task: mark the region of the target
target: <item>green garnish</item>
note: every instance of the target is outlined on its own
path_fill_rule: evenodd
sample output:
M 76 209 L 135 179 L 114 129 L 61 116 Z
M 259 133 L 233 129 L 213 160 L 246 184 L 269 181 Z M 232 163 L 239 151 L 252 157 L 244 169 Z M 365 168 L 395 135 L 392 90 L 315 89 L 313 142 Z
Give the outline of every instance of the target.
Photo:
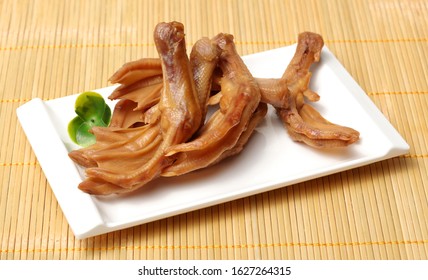
M 82 147 L 86 147 L 95 143 L 95 136 L 88 131 L 95 126 L 101 126 L 105 127 L 109 125 L 111 117 L 111 110 L 105 102 L 103 97 L 99 94 L 95 92 L 84 92 L 79 95 L 75 103 L 75 111 L 77 115 L 76 117 L 72 119 L 68 125 L 68 132 L 71 140 Z

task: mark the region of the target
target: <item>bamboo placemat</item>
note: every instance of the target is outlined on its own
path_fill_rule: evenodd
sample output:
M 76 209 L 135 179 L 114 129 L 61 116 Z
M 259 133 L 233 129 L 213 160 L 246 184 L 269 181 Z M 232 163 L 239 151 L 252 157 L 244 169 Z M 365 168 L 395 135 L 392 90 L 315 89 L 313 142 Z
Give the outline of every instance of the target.
M 428 102 L 428 1 L 344 1 L 340 0 L 312 1 L 235 1 L 223 0 L 201 1 L 65 1 L 2 0 L 0 7 L 0 259 L 427 259 L 428 253 L 428 145 L 427 114 Z M 107 78 L 124 62 L 156 55 L 152 39 L 152 31 L 157 22 L 178 20 L 185 24 L 187 42 L 191 44 L 201 37 L 226 32 L 234 34 L 239 52 L 243 55 L 275 48 L 294 43 L 298 33 L 306 30 L 321 33 L 327 45 L 411 147 L 410 154 L 344 172 L 123 230 L 83 240 L 75 239 L 16 117 L 15 108 L 36 97 L 48 100 L 83 91 L 107 86 Z

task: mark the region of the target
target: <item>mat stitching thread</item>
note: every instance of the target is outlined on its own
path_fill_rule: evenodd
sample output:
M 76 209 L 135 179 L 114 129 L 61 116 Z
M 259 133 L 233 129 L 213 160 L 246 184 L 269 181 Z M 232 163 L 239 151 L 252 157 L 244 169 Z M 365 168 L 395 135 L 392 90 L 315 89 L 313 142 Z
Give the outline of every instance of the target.
M 12 103 L 27 102 L 31 100 L 30 98 L 23 98 L 21 99 L 0 99 L 0 103 Z
M 101 251 L 124 250 L 137 250 L 160 249 L 238 249 L 259 248 L 282 247 L 320 247 L 353 246 L 387 245 L 415 245 L 427 244 L 428 240 L 403 240 L 399 241 L 378 241 L 356 242 L 346 242 L 326 243 L 314 242 L 316 243 L 300 242 L 279 243 L 265 244 L 248 244 L 226 245 L 157 245 L 135 246 L 117 246 L 109 247 L 87 248 L 56 248 L 34 249 L 6 249 L 0 250 L 0 253 L 36 253 L 49 252 L 76 251 L 74 252 L 83 251 Z
M 408 92 L 402 91 L 394 91 L 390 92 L 370 92 L 366 94 L 373 96 L 382 95 L 398 95 L 415 94 L 428 94 L 428 91 L 412 91 Z
M 0 51 L 15 51 L 31 49 L 47 49 L 84 48 L 97 48 L 120 47 L 133 47 L 154 46 L 154 43 L 111 43 L 109 44 L 74 44 L 52 45 L 38 45 L 20 46 L 4 47 L 0 47 Z M 327 43 L 389 43 L 412 42 L 427 42 L 428 38 L 400 38 L 396 39 L 325 39 L 324 42 Z M 271 44 L 288 45 L 296 43 L 295 39 L 288 41 L 236 41 L 235 44 L 240 45 L 267 45 Z M 186 45 L 193 45 L 193 43 L 189 43 Z
M 419 94 L 428 94 L 428 91 L 408 91 L 410 92 L 402 91 L 394 91 L 390 92 L 370 92 L 366 94 L 371 96 L 386 95 L 405 95 L 410 94 L 408 95 Z M 31 100 L 31 98 L 23 98 L 21 99 L 0 99 L 0 103 L 18 103 L 27 102 Z M 46 101 L 54 99 L 55 98 L 45 98 L 44 101 Z
M 398 157 L 405 158 L 427 158 L 428 156 L 428 154 L 405 154 L 407 155 L 402 155 Z
M 17 166 L 31 166 L 40 164 L 36 161 L 34 162 L 16 162 L 4 163 L 6 162 L 0 163 L 0 166 L 4 167 Z

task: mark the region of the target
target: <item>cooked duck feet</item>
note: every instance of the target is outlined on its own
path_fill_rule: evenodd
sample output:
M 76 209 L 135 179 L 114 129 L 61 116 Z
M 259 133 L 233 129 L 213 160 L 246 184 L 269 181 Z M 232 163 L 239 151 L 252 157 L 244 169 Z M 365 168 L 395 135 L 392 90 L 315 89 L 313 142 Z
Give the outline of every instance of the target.
M 197 169 L 203 168 L 217 162 L 222 159 L 227 155 L 231 155 L 240 150 L 238 142 L 245 130 L 250 133 L 241 139 L 248 138 L 254 128 L 248 129 L 254 113 L 259 106 L 260 98 L 260 91 L 257 84 L 239 55 L 236 50 L 233 40 L 233 36 L 229 34 L 219 34 L 213 39 L 221 50 L 219 62 L 219 67 L 222 71 L 223 75 L 221 79 L 221 98 L 219 102 L 219 108 L 204 125 L 192 141 L 185 143 L 172 146 L 167 149 L 167 155 L 171 156 L 175 155 L 177 159 L 172 166 L 166 168 L 161 176 L 174 176 L 190 172 Z M 232 152 L 227 152 L 235 147 L 238 147 Z
M 318 101 L 320 96 L 309 88 L 309 84 L 311 76 L 310 67 L 313 63 L 320 60 L 323 43 L 322 37 L 316 33 L 304 32 L 299 35 L 295 54 L 280 79 L 256 79 L 261 91 L 262 101 L 273 105 L 289 133 L 294 140 L 305 143 L 316 148 L 333 148 L 346 146 L 353 143 L 359 139 L 359 132 L 351 128 L 334 124 L 325 119 L 311 106 L 305 103 L 305 99 L 309 101 Z

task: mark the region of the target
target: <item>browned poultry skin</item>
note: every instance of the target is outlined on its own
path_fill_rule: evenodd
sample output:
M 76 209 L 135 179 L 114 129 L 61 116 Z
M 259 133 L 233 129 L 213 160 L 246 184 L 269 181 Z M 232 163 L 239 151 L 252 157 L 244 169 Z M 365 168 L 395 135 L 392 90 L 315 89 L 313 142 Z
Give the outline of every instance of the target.
M 91 132 L 96 136 L 96 143 L 90 146 L 76 150 L 74 150 L 69 153 L 69 157 L 78 164 L 84 167 L 94 167 L 98 166 L 102 163 L 96 160 L 98 154 L 106 152 L 108 155 L 117 148 L 127 148 L 130 153 L 133 153 L 145 145 L 141 139 L 145 139 L 147 138 L 146 134 L 148 130 L 148 126 L 143 127 L 133 128 L 101 127 L 92 127 Z M 122 159 L 126 160 L 126 156 L 124 154 Z
M 110 126 L 119 127 L 129 127 L 146 122 L 151 122 L 158 117 L 158 108 L 150 109 L 159 103 L 160 93 L 162 89 L 163 81 L 161 65 L 161 60 L 154 58 L 146 58 L 124 64 L 109 80 L 114 83 L 122 84 L 108 97 L 111 99 L 121 99 L 115 107 Z M 211 91 L 212 79 L 212 74 L 217 65 L 219 52 L 215 44 L 209 38 L 202 38 L 193 45 L 190 55 L 190 60 L 193 77 L 200 102 L 201 113 L 203 117 L 202 124 L 206 113 L 207 105 L 207 100 Z
M 145 79 L 156 76 L 162 75 L 161 61 L 157 58 L 145 58 L 126 63 L 113 74 L 109 79 L 110 82 L 114 84 L 116 83 L 121 84 L 123 88 Z M 120 94 L 120 90 L 117 90 L 112 93 L 111 98 L 117 98 Z
M 301 107 L 305 104 L 303 96 L 310 101 L 319 101 L 319 96 L 308 88 L 311 75 L 309 69 L 313 62 L 319 61 L 320 57 L 320 53 L 323 46 L 323 41 L 321 36 L 314 33 L 306 32 L 299 35 L 298 45 L 294 56 L 283 75 L 281 79 L 264 79 L 256 78 L 256 80 L 261 92 L 261 101 L 272 105 L 277 108 L 278 115 L 280 116 L 293 139 L 300 141 L 319 148 L 335 147 L 348 145 L 358 140 L 359 134 L 357 131 L 330 123 L 328 127 L 314 121 L 312 121 L 310 125 L 304 121 L 300 114 Z M 141 60 L 136 62 L 125 64 L 128 69 L 157 68 L 155 61 L 148 60 L 148 61 Z M 201 103 L 202 115 L 205 116 L 205 104 L 213 105 L 218 103 L 222 96 L 222 92 L 210 98 L 209 101 L 205 101 L 200 97 Z M 153 115 L 151 111 L 147 116 L 139 117 L 138 113 L 129 113 L 129 117 L 133 116 L 136 123 L 141 119 L 149 122 Z M 219 82 L 222 74 L 220 70 L 211 77 L 215 89 L 220 89 Z M 134 88 L 137 85 L 135 73 L 131 75 L 122 70 L 117 72 L 124 76 L 129 75 L 134 78 Z M 208 46 L 213 43 L 205 38 L 198 43 L 202 46 Z M 198 56 L 192 57 L 191 53 L 191 60 L 192 66 L 198 64 L 197 60 Z M 320 141 L 312 141 L 317 139 L 324 139 L 323 145 L 319 145 Z M 114 114 L 113 120 L 119 118 L 120 114 Z M 151 105 L 146 100 L 139 103 Z M 150 89 L 146 89 L 145 95 L 149 95 Z M 136 94 L 135 98 L 139 97 L 141 99 L 142 94 Z M 198 55 L 203 54 L 203 49 L 199 47 L 201 50 Z M 193 73 L 194 77 L 198 77 L 198 73 Z M 328 145 L 328 139 L 332 140 L 330 145 Z M 137 67 L 137 63 L 145 65 Z M 133 111 L 138 111 L 136 105 Z M 204 55 L 205 60 L 210 56 Z M 141 76 L 146 78 L 148 73 Z M 206 92 L 207 85 L 202 92 Z M 142 83 L 139 87 L 146 86 Z M 205 76 L 207 80 L 211 76 Z M 198 88 L 198 80 L 195 80 Z M 150 67 L 146 65 L 150 62 Z M 199 81 L 204 81 L 202 77 Z M 297 134 L 302 134 L 298 138 Z M 156 112 L 158 110 L 150 110 Z M 340 141 L 341 145 L 337 145 Z M 143 98 L 147 100 L 150 98 Z
M 246 129 L 243 131 L 234 147 L 222 153 L 222 155 L 215 161 L 211 165 L 215 164 L 228 157 L 238 154 L 243 150 L 245 145 L 246 145 L 257 126 L 262 122 L 267 113 L 268 108 L 266 103 L 260 102 L 256 110 L 253 114 L 248 124 Z
M 140 110 L 135 110 L 137 105 L 134 101 L 127 99 L 120 99 L 116 104 L 114 108 L 111 120 L 109 125 L 110 127 L 125 128 L 129 128 L 142 125 L 144 122 L 144 112 Z
M 277 112 L 293 139 L 317 148 L 332 148 L 346 146 L 358 140 L 359 136 L 359 132 L 353 129 L 331 123 L 326 120 L 312 107 L 305 103 L 304 96 L 310 101 L 318 101 L 319 95 L 309 89 L 309 85 L 311 74 L 309 71 L 311 65 L 315 62 L 319 61 L 323 44 L 323 40 L 321 36 L 317 34 L 309 32 L 299 34 L 298 42 L 295 54 L 283 75 L 280 79 L 256 79 L 260 88 L 262 95 L 262 101 L 271 104 L 276 107 Z
M 101 128 L 93 128 L 92 131 L 96 137 L 96 143 L 88 147 L 73 151 L 69 153 L 70 158 L 80 165 L 86 167 L 95 167 L 99 165 L 93 158 L 99 152 L 111 149 L 115 147 L 112 143 L 119 143 L 123 144 L 123 141 L 128 141 L 141 131 L 139 130 L 127 130 L 127 128 L 144 125 L 144 110 L 137 110 L 138 106 L 141 108 L 149 108 L 151 104 L 159 101 L 160 92 L 155 93 L 145 90 L 145 94 L 141 94 L 145 87 L 155 85 L 162 85 L 162 71 L 160 58 L 145 58 L 135 61 L 126 63 L 117 71 L 113 74 L 109 80 L 113 83 L 120 83 L 121 85 L 115 89 L 109 97 L 111 99 L 120 99 L 116 105 L 113 112 L 109 128 L 105 129 Z M 140 90 L 137 96 L 136 90 Z
M 108 128 L 95 127 L 92 131 L 98 141 L 90 147 L 71 152 L 70 157 L 77 163 L 87 168 L 87 178 L 78 187 L 87 193 L 101 195 L 134 191 L 159 176 L 176 176 L 215 164 L 223 159 L 241 152 L 258 124 L 262 121 L 267 112 L 267 103 L 274 106 L 292 138 L 318 148 L 330 148 L 346 146 L 358 140 L 360 134 L 353 129 L 336 125 L 326 120 L 312 107 L 305 103 L 305 97 L 310 101 L 317 101 L 320 97 L 308 88 L 311 75 L 309 68 L 312 63 L 319 60 L 323 42 L 319 35 L 307 32 L 299 35 L 299 40 L 295 55 L 280 79 L 254 79 L 237 53 L 233 41 L 233 35 L 220 34 L 212 39 L 203 38 L 194 45 L 189 60 L 186 54 L 183 25 L 176 22 L 159 24 L 154 31 L 156 46 L 161 59 L 144 59 L 127 63 L 110 78 L 112 82 L 121 84 L 109 98 L 120 99 L 115 108 L 111 124 Z M 210 102 L 219 104 L 219 110 L 204 124 L 207 107 Z M 211 89 L 222 91 L 208 101 Z
M 133 140 L 130 136 L 125 142 L 112 141 L 109 147 L 98 151 L 90 156 L 98 163 L 98 167 L 86 168 L 87 179 L 78 186 L 81 190 L 93 194 L 104 194 L 128 192 L 139 188 L 158 176 L 163 168 L 172 163 L 172 158 L 165 157 L 165 151 L 169 146 L 185 141 L 191 137 L 198 128 L 202 119 L 198 95 L 197 95 L 185 47 L 184 28 L 182 24 L 175 22 L 170 23 L 161 23 L 156 26 L 154 34 L 156 46 L 162 62 L 163 84 L 162 92 L 158 107 L 161 114 L 158 122 L 137 128 L 110 131 L 109 134 L 127 133 L 136 134 Z M 140 132 L 135 133 L 136 129 Z
M 102 169 L 110 170 L 121 166 L 129 170 L 133 170 L 144 164 L 149 165 L 148 161 L 153 158 L 159 158 L 159 151 L 163 151 L 169 144 L 164 138 L 171 139 L 186 129 L 178 127 L 176 131 L 167 132 L 168 136 L 161 132 L 160 119 L 163 112 L 168 120 L 177 119 L 177 112 L 170 112 L 169 116 L 165 114 L 168 110 L 165 105 L 171 103 L 164 98 L 164 104 L 157 103 L 144 112 L 144 122 L 149 124 L 139 128 L 126 129 L 135 123 L 141 121 L 141 111 L 135 109 L 135 102 L 129 99 L 121 99 L 115 107 L 111 124 L 109 128 L 95 128 L 93 132 L 97 138 L 97 143 L 91 147 L 74 151 L 70 155 L 76 162 L 87 167 L 98 167 Z M 212 73 L 216 67 L 220 51 L 215 43 L 206 38 L 201 38 L 193 47 L 190 55 L 192 62 L 190 66 L 196 86 L 196 95 L 184 95 L 180 98 L 175 98 L 179 102 L 193 99 L 201 108 L 201 113 L 194 116 L 195 120 L 200 119 L 192 124 L 187 123 L 186 127 L 191 127 L 191 131 L 182 139 L 176 139 L 177 142 L 184 141 L 191 136 L 202 123 L 206 110 L 206 101 L 210 93 Z M 85 180 L 78 188 L 92 194 L 105 194 L 127 192 L 131 190 L 97 177 L 93 176 Z M 134 69 L 138 68 L 143 79 L 138 80 L 137 75 L 132 75 L 132 85 L 141 85 L 143 88 L 148 84 L 140 83 L 147 80 L 147 76 L 141 71 L 147 68 L 147 60 L 141 60 L 126 64 L 115 74 L 116 78 L 111 81 L 123 81 L 122 76 L 128 76 L 128 70 L 135 73 Z M 178 84 L 180 79 L 188 80 L 187 84 L 191 83 L 188 77 L 180 77 L 176 70 L 172 71 L 166 70 L 167 76 L 171 79 L 164 82 L 171 93 L 171 80 Z M 173 157 L 157 161 L 160 164 L 158 174 L 165 165 L 172 163 Z M 168 65 L 181 65 L 182 61 L 176 61 Z M 129 98 L 129 91 L 119 97 Z M 173 85 L 175 91 L 182 87 L 179 85 Z M 193 90 L 185 89 L 187 93 L 191 94 Z M 137 86 L 132 90 L 140 90 Z M 123 84 L 118 89 L 125 88 Z M 116 92 L 116 98 L 120 95 Z M 92 171 L 88 170 L 89 176 Z M 150 63 L 149 68 L 153 66 Z M 156 60 L 148 60 L 152 62 Z
M 207 110 L 208 101 L 211 91 L 213 74 L 217 66 L 218 60 L 219 60 L 220 50 L 217 46 L 217 42 L 205 37 L 198 40 L 194 45 L 190 54 L 190 61 L 192 72 L 193 77 L 195 81 L 196 90 L 197 90 L 202 117 L 201 123 L 203 126 Z
M 121 83 L 112 93 L 108 99 L 121 99 L 116 105 L 113 113 L 110 126 L 126 128 L 134 126 L 138 126 L 144 124 L 144 112 L 159 102 L 163 81 L 161 64 L 159 59 L 151 58 L 142 59 L 124 64 L 109 80 L 113 83 Z
M 267 112 L 267 103 L 259 103 L 258 107 L 251 117 L 245 130 L 241 134 L 235 144 L 230 146 L 228 149 L 224 149 L 224 143 L 221 142 L 215 143 L 206 149 L 189 151 L 183 153 L 179 153 L 178 159 L 175 163 L 168 167 L 162 172 L 161 176 L 166 177 L 171 177 L 185 174 L 204 167 L 212 166 L 229 157 L 239 154 L 244 148 L 257 126 L 264 118 Z
M 313 147 L 320 148 L 337 148 L 346 146 L 358 140 L 359 135 L 353 129 L 333 124 L 325 119 L 311 106 L 305 103 L 299 110 L 299 114 L 306 125 L 312 127 L 311 132 L 312 134 L 310 138 L 304 134 L 296 132 L 296 129 L 288 128 L 289 135 L 296 141 L 305 143 Z M 285 126 L 289 126 L 286 122 Z
M 233 41 L 233 36 L 229 34 L 219 34 L 213 39 L 221 50 L 219 66 L 223 73 L 221 81 L 221 86 L 222 96 L 219 104 L 220 108 L 216 111 L 198 133 L 195 139 L 190 142 L 176 145 L 167 149 L 168 155 L 177 155 L 177 159 L 175 163 L 168 167 L 162 172 L 162 176 L 175 176 L 187 173 L 210 165 L 218 161 L 229 150 L 233 149 L 237 144 L 242 134 L 247 128 L 260 101 L 260 91 L 255 81 L 236 50 Z
M 150 161 L 157 151 L 163 139 L 162 138 L 159 125 L 147 125 L 135 128 L 127 128 L 119 129 L 99 127 L 93 128 L 93 132 L 96 136 L 97 142 L 91 146 L 80 150 L 73 156 L 74 151 L 69 154 L 72 159 L 83 166 L 87 167 L 86 171 L 95 168 L 120 172 L 136 170 Z M 88 178 L 79 184 L 79 189 L 91 194 L 102 195 L 127 192 L 131 190 L 115 183 L 87 174 Z

